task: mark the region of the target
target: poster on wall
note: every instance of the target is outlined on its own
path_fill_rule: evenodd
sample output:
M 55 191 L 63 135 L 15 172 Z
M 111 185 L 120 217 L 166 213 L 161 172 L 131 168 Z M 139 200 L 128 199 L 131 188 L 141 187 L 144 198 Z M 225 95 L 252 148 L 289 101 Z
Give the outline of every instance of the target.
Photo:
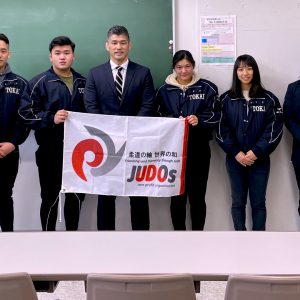
M 201 64 L 209 64 L 228 65 L 233 64 L 236 58 L 236 15 L 229 15 L 227 16 L 202 16 L 201 19 L 200 29 L 201 33 L 201 44 L 200 46 Z

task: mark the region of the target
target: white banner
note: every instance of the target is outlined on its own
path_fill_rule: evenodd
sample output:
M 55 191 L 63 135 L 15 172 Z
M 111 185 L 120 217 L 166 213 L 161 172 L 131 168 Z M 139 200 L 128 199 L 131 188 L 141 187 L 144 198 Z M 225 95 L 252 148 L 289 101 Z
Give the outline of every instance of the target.
M 188 125 L 186 119 L 145 117 L 135 117 L 92 114 L 69 112 L 69 117 L 65 123 L 64 154 L 62 186 L 62 192 L 75 192 L 93 194 L 124 196 L 140 196 L 167 197 L 184 193 L 184 180 L 188 131 Z

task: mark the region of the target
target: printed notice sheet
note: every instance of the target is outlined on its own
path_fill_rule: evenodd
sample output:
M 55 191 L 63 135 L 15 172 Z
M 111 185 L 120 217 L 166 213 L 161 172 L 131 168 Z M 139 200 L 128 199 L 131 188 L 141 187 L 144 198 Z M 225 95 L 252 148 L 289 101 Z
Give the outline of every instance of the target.
M 231 15 L 227 16 L 201 16 L 201 24 L 200 28 L 201 32 L 201 44 L 200 48 L 201 62 L 203 64 L 217 64 L 226 65 L 233 64 L 236 58 L 236 15 Z

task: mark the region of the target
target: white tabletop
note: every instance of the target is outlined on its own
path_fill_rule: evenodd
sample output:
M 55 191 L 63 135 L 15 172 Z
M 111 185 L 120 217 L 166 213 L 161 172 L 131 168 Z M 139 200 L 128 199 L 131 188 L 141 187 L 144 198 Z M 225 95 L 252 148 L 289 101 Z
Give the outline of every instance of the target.
M 29 273 L 34 280 L 84 280 L 89 273 L 114 273 L 147 274 L 176 273 L 191 273 L 195 279 L 210 280 L 225 280 L 229 274 L 257 274 L 280 275 L 300 275 L 300 233 L 295 232 L 166 232 L 156 231 L 158 232 L 24 232 L 0 233 L 0 273 L 6 273 L 24 271 Z

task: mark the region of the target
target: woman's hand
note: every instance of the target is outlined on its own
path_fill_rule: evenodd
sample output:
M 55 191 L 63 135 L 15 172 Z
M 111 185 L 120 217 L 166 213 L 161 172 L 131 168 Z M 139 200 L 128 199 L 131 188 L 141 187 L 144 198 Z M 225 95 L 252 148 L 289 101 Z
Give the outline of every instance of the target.
M 235 157 L 236 160 L 242 165 L 246 167 L 247 166 L 252 166 L 256 159 L 256 156 L 253 154 L 254 156 L 254 157 L 250 154 L 248 154 L 251 151 L 253 153 L 250 149 L 250 151 L 248 151 L 246 155 L 244 152 L 240 151 Z
M 189 124 L 193 126 L 199 125 L 198 124 L 198 120 L 197 116 L 194 115 L 190 115 L 185 118 L 187 119 Z
M 2 142 L 4 143 L 0 143 L 0 158 L 2 158 L 9 154 L 10 153 L 15 150 L 15 146 L 12 143 L 8 142 Z

